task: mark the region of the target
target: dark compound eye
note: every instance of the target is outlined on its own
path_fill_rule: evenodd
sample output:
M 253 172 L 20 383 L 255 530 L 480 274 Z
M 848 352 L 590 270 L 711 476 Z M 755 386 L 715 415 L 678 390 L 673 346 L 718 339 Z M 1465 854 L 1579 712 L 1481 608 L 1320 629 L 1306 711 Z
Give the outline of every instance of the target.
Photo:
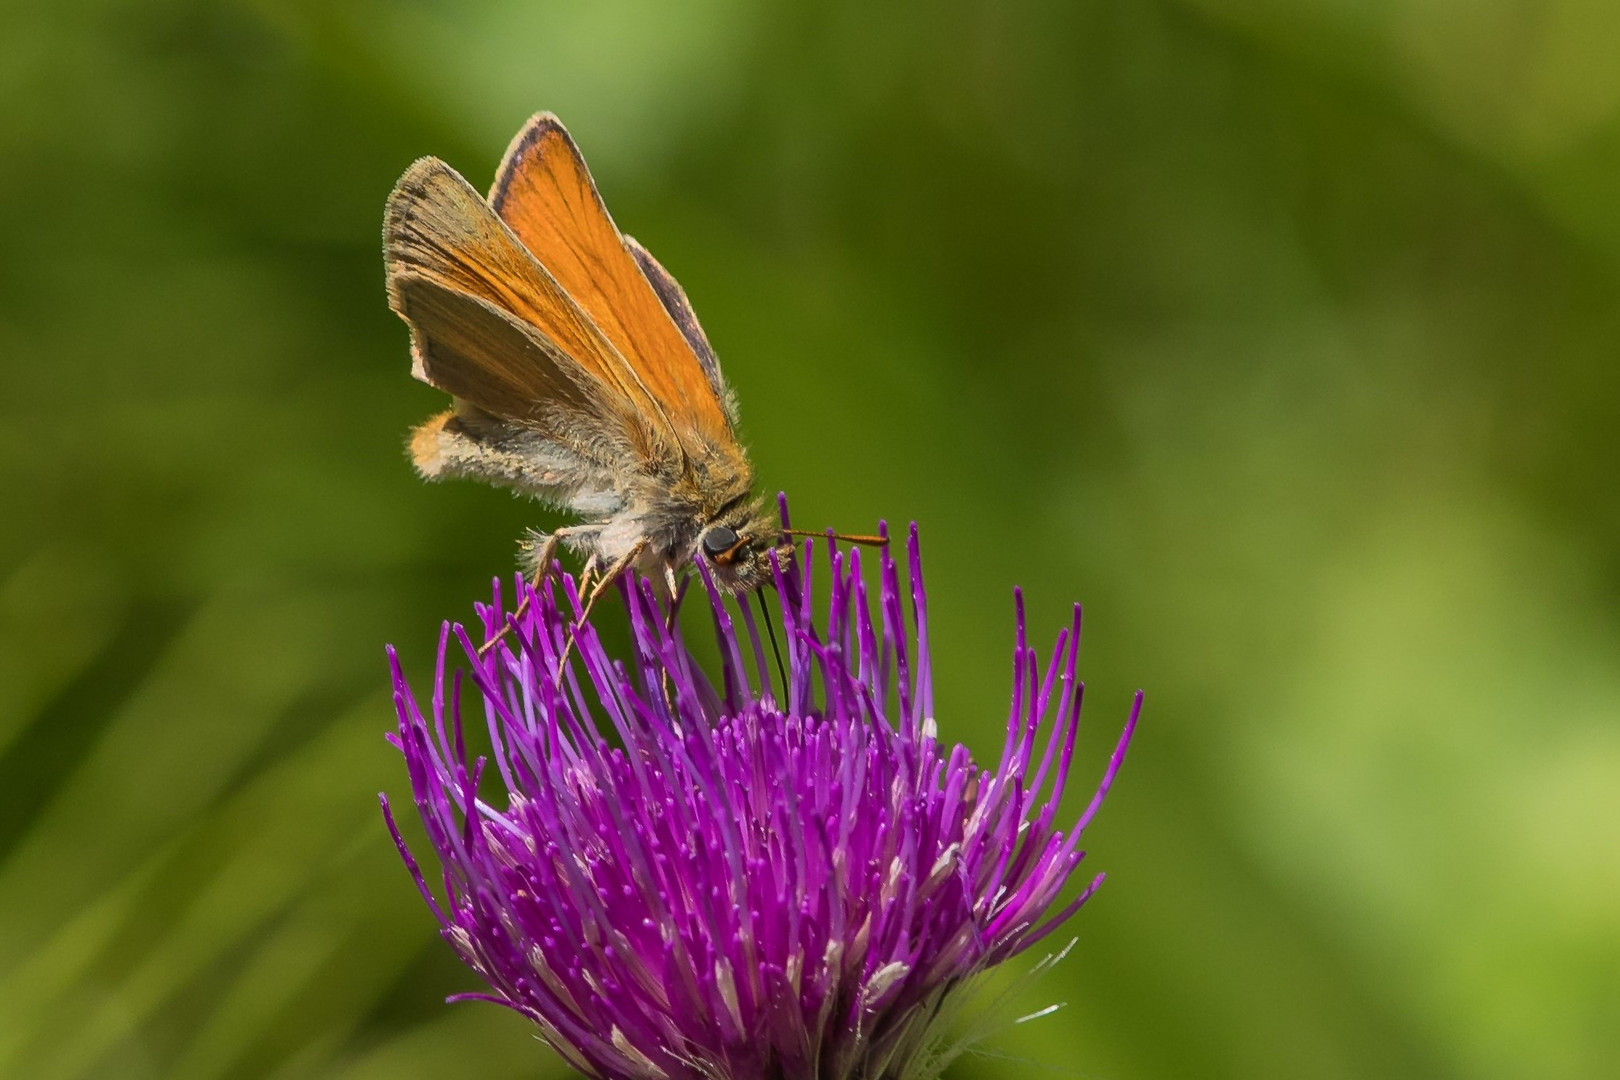
M 704 552 L 712 558 L 718 558 L 730 551 L 737 545 L 739 539 L 735 531 L 727 526 L 720 525 L 709 528 L 704 534 L 701 541 Z

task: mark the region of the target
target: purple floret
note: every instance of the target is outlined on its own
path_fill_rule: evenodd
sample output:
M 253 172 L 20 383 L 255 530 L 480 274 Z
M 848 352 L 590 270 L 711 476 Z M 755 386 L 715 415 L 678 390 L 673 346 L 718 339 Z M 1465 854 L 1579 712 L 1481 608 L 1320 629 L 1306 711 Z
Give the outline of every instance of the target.
M 424 714 L 390 648 L 400 748 L 426 834 L 443 870 L 444 902 L 437 899 L 383 804 L 391 831 L 446 939 L 491 988 L 483 997 L 522 1012 L 569 1063 L 587 1076 L 631 1080 L 833 1080 L 896 1077 L 921 1053 L 944 996 L 972 976 L 1034 945 L 1074 913 L 1104 879 L 1100 873 L 1054 915 L 1048 913 L 1084 854 L 1076 845 L 1120 767 L 1141 707 L 1140 692 L 1096 794 L 1067 831 L 1054 826 L 1073 755 L 1083 687 L 1076 678 L 1080 609 L 1043 668 L 1026 638 L 1022 597 L 1018 594 L 1012 706 L 1000 760 L 993 770 L 976 767 L 965 747 L 937 742 L 916 526 L 908 536 L 909 592 L 886 548 L 880 551 L 875 613 L 861 571 L 861 552 L 810 542 L 776 580 L 789 686 L 774 688 L 754 615 L 742 604 L 743 634 L 706 577 L 722 675 L 717 686 L 703 675 L 646 580 L 624 584 L 634 658 L 611 660 L 590 624 L 580 628 L 560 684 L 555 675 L 570 625 L 546 585 L 514 621 L 503 613 L 499 582 L 491 606 L 478 606 L 484 640 L 512 621 L 516 629 L 483 659 L 461 625 L 443 630 L 433 695 Z M 444 671 L 452 632 L 466 655 L 466 673 L 483 702 L 495 771 L 468 757 L 462 726 L 463 671 L 455 672 L 446 722 Z M 812 550 L 823 546 L 831 598 L 817 618 Z M 572 580 L 563 579 L 570 609 L 581 607 Z

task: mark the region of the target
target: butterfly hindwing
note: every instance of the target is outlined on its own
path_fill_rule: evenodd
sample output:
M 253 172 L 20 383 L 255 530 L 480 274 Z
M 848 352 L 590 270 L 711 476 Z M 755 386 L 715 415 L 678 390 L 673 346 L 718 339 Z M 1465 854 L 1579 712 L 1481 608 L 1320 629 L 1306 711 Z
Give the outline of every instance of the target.
M 426 479 L 472 478 L 532 495 L 559 508 L 592 515 L 611 514 L 623 508 L 623 495 L 616 490 L 612 468 L 569 448 L 535 430 L 493 415 L 464 400 L 415 428 L 410 441 L 411 458 L 417 469 Z

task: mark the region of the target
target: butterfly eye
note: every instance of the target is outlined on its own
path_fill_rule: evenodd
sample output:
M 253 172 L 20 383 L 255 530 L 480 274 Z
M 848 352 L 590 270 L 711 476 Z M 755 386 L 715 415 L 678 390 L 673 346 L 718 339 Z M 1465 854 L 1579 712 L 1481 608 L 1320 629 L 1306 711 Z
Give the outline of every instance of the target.
M 701 541 L 704 552 L 712 559 L 722 562 L 722 557 L 727 555 L 739 544 L 739 538 L 734 530 L 724 525 L 718 525 L 709 529 L 704 533 Z

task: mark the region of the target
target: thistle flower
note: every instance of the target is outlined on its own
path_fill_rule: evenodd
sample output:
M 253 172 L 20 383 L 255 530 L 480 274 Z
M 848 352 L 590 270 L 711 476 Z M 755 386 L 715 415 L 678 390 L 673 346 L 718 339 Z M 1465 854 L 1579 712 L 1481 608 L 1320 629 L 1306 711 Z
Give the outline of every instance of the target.
M 585 1076 L 617 1080 L 881 1080 L 942 1068 L 929 1033 L 947 998 L 968 979 L 1040 942 L 1084 904 L 1104 878 L 1099 874 L 1055 914 L 1049 911 L 1084 853 L 1076 847 L 1122 762 L 1141 704 L 1140 692 L 1096 794 L 1067 831 L 1054 827 L 1074 748 L 1083 686 L 1075 678 L 1080 609 L 1043 669 L 1026 639 L 1022 599 L 1018 596 L 1011 713 L 997 767 L 977 767 L 966 748 L 937 742 L 921 567 L 915 525 L 908 544 L 912 632 L 907 632 L 900 575 L 886 548 L 880 553 L 875 620 L 858 550 L 829 550 L 830 600 L 817 619 L 811 550 L 776 571 L 777 603 L 785 628 L 786 690 L 773 689 L 758 628 L 746 603 L 740 607 L 747 643 L 706 577 L 722 675 L 717 687 L 705 678 L 646 581 L 624 584 L 634 658 L 612 661 L 590 625 L 578 628 L 573 661 L 556 677 L 572 619 L 561 614 L 548 585 L 512 621 L 503 613 L 498 582 L 492 605 L 478 607 L 485 639 L 510 622 L 514 631 L 484 657 L 461 626 L 443 630 L 429 711 L 421 710 L 391 649 L 398 737 L 427 839 L 443 869 L 444 902 L 436 898 L 382 799 L 390 830 L 444 936 L 491 991 L 460 996 L 495 1001 L 530 1018 L 550 1045 Z M 452 632 L 466 655 L 466 674 L 482 699 L 496 777 L 466 751 L 458 669 L 446 719 L 444 669 Z M 562 588 L 577 617 L 579 593 L 567 577 Z

